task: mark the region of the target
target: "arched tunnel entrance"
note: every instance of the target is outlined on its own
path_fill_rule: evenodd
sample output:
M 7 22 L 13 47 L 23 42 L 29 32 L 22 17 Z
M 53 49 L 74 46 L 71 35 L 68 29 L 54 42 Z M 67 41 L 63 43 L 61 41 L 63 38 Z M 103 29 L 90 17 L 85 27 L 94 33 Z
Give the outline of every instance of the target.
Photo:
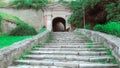
M 62 32 L 66 31 L 66 22 L 64 18 L 58 17 L 54 19 L 53 18 L 52 24 L 52 28 L 53 32 Z

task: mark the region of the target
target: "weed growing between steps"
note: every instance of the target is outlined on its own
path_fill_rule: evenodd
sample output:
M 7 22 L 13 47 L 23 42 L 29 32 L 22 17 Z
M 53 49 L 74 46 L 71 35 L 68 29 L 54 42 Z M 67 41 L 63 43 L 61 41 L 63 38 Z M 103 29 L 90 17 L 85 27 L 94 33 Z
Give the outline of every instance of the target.
M 85 40 L 88 42 L 93 43 L 93 41 L 89 38 L 86 36 L 85 35 Z
M 51 42 L 51 38 L 52 37 L 48 36 L 45 42 L 46 43 L 47 43 Z
M 83 34 L 81 33 L 79 33 L 79 35 L 83 35 L 85 38 L 84 39 L 88 42 L 93 43 L 93 41 L 89 38 Z
M 90 61 L 92 62 L 103 63 L 104 64 L 109 63 L 118 64 L 117 60 L 115 58 L 109 48 L 108 50 L 104 45 L 103 47 L 107 49 L 106 51 L 108 56 L 113 57 L 113 59 L 109 59 L 101 60 Z
M 30 54 L 30 50 L 26 50 L 20 57 L 15 57 L 14 60 L 20 59 L 24 59 L 23 60 L 27 58 L 23 56 L 26 55 Z
M 92 48 L 92 45 L 88 45 L 87 48 Z
M 107 55 L 111 57 L 113 57 L 113 59 L 111 59 L 99 60 L 89 61 L 92 62 L 103 63 L 104 64 L 109 63 L 118 64 L 118 62 L 113 55 L 111 51 L 111 50 L 106 47 L 104 47 L 106 46 L 102 44 L 102 46 L 101 44 L 102 48 L 106 48 Z M 93 48 L 93 46 L 92 45 L 88 45 L 87 48 Z

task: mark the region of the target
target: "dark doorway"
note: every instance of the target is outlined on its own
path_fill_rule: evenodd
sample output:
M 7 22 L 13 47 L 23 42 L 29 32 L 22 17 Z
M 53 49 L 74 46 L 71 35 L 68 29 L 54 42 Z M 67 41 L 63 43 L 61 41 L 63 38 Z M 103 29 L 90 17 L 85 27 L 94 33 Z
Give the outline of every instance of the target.
M 62 32 L 66 31 L 66 23 L 65 19 L 61 18 L 62 17 L 58 17 L 54 19 L 53 18 L 52 24 L 52 28 L 53 32 Z

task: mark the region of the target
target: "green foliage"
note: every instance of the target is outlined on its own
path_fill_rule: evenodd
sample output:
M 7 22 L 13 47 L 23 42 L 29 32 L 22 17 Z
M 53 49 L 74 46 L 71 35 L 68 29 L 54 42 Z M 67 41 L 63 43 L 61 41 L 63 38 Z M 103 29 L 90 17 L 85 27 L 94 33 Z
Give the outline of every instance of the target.
M 107 49 L 106 51 L 109 56 L 113 56 L 111 51 L 109 50 L 111 49 Z
M 39 31 L 38 33 L 40 34 L 44 32 L 46 29 L 46 27 L 44 25 Z
M 17 17 L 10 14 L 4 13 L 5 12 L 0 12 L 0 15 L 3 19 L 8 20 L 12 22 L 17 24 L 21 23 L 25 23 Z
M 4 2 L 0 2 L 0 7 L 4 7 L 8 6 L 8 3 Z
M 77 1 L 73 1 L 69 4 L 71 5 L 69 5 L 73 12 L 69 19 L 68 18 L 68 23 L 71 24 L 76 24 L 74 25 L 78 28 L 82 27 L 82 25 L 85 14 L 84 14 L 87 7 L 89 6 L 93 8 L 93 6 L 97 4 L 100 0 L 90 0 L 92 1 L 86 0 L 75 0 Z
M 1 28 L 2 18 L 0 15 L 0 32 L 2 32 Z
M 21 24 L 19 25 L 14 29 L 11 31 L 9 35 L 16 36 L 22 36 L 35 35 L 37 34 L 36 30 L 32 27 L 28 25 L 24 24 Z
M 115 2 L 111 2 L 108 4 L 107 4 L 105 9 L 107 12 L 108 13 L 107 18 L 108 21 L 120 21 L 120 0 L 116 0 Z
M 107 24 L 103 25 L 97 25 L 94 27 L 94 31 L 95 30 L 103 32 L 110 34 L 115 35 L 120 37 L 120 22 L 108 22 Z
M 17 9 L 21 9 L 32 8 L 38 10 L 44 7 L 45 7 L 48 2 L 48 0 L 13 0 L 12 6 L 13 4 Z
M 92 45 L 88 45 L 87 48 L 92 48 L 93 46 Z
M 99 31 L 103 32 L 104 30 L 103 29 L 103 25 L 97 24 L 94 28 L 95 31 Z
M 91 25 L 90 24 L 86 24 L 85 27 L 85 29 L 91 29 Z
M 31 36 L 11 36 L 1 35 L 0 38 L 0 48 L 6 47 L 14 43 L 19 41 L 30 37 Z
M 23 21 L 17 17 L 3 12 L 0 12 L 0 17 L 1 15 L 2 19 L 5 19 L 10 21 L 18 25 L 17 27 L 10 32 L 10 35 L 14 36 L 18 36 L 29 35 L 33 35 L 37 34 L 36 30 L 32 27 L 27 24 Z

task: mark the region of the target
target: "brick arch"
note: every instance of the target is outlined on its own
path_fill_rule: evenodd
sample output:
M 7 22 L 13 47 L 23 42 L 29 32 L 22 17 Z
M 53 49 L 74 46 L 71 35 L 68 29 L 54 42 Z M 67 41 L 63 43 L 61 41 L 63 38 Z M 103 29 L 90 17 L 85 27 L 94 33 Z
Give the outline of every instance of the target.
M 52 31 L 55 32 L 61 32 L 66 31 L 66 20 L 64 18 L 60 17 L 57 17 L 53 19 L 52 22 Z

